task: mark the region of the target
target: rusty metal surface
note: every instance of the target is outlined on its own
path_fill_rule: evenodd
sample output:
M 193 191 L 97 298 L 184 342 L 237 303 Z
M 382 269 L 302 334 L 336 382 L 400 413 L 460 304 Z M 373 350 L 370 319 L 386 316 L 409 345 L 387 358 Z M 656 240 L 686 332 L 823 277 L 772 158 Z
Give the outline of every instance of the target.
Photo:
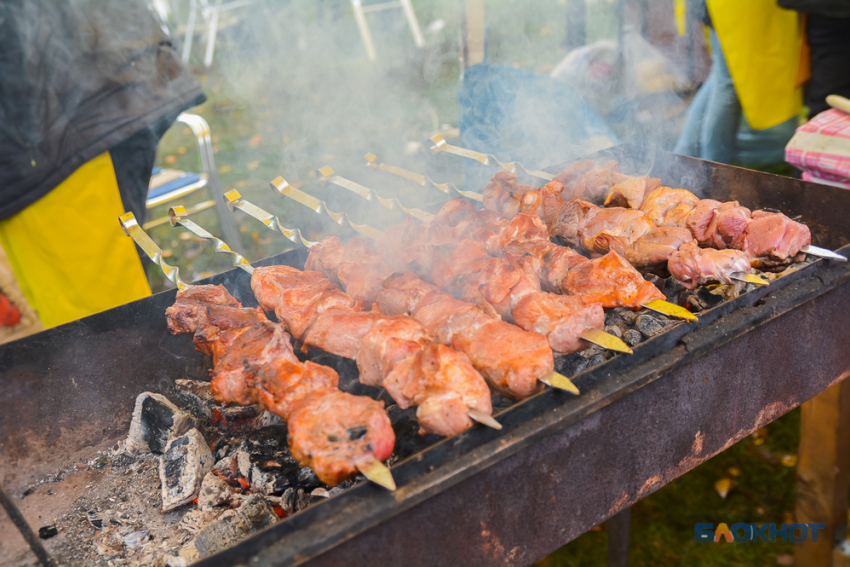
M 817 393 L 847 369 L 849 266 L 818 261 L 791 275 L 700 314 L 699 324 L 680 324 L 636 347 L 634 356 L 614 358 L 579 375 L 580 398 L 548 390 L 501 413 L 502 432 L 479 427 L 439 443 L 397 465 L 392 471 L 400 489 L 393 494 L 362 483 L 202 562 L 198 565 L 294 565 L 313 560 L 317 565 L 402 564 L 526 564 L 561 545 Z M 166 392 L 172 380 L 205 376 L 208 363 L 183 337 L 172 337 L 165 329 L 164 309 L 174 300 L 170 291 L 1 347 L 0 434 L 10 442 L 0 445 L 0 473 L 8 491 L 17 497 L 26 477 L 50 471 L 70 457 L 125 436 L 135 395 L 144 390 Z M 703 194 L 722 199 L 734 194 L 749 206 L 770 206 L 818 220 L 813 243 L 834 248 L 850 240 L 850 194 L 835 189 L 666 154 L 621 147 L 605 153 L 618 156 L 626 173 L 653 173 L 672 186 L 704 187 Z M 245 272 L 231 271 L 211 279 L 224 284 L 246 305 L 254 304 Z M 261 262 L 302 266 L 306 252 L 302 249 Z M 625 158 L 637 155 L 633 164 L 648 171 L 629 168 Z

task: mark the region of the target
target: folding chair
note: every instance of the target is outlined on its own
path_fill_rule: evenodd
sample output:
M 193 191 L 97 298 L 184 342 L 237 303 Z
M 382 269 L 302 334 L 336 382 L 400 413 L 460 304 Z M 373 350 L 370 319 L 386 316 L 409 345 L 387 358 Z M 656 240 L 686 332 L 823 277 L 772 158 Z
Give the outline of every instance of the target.
M 212 198 L 187 209 L 190 214 L 215 207 L 224 240 L 236 251 L 242 252 L 239 232 L 233 216 L 228 210 L 224 201 L 223 192 L 215 166 L 209 126 L 203 118 L 195 114 L 181 113 L 175 121 L 188 125 L 197 139 L 201 168 L 199 173 L 156 168 L 152 174 L 146 205 L 147 209 L 178 199 L 203 188 L 207 188 Z M 169 220 L 167 216 L 144 223 L 144 228 L 148 229 L 163 224 Z
M 188 62 L 191 51 L 194 31 L 197 21 L 200 2 L 200 14 L 207 24 L 207 38 L 204 62 L 204 67 L 210 67 L 212 64 L 220 16 L 224 12 L 252 4 L 257 0 L 235 0 L 224 3 L 220 0 L 215 0 L 214 5 L 210 5 L 209 0 L 191 0 L 186 32 L 181 60 Z
M 367 5 L 363 5 L 361 0 L 351 0 L 354 14 L 368 58 L 373 61 L 376 60 L 376 53 L 371 33 L 368 26 L 365 15 L 367 13 L 392 9 L 399 8 L 403 9 L 406 18 L 410 27 L 416 45 L 420 48 L 424 46 L 424 40 L 411 0 L 398 0 L 376 4 Z

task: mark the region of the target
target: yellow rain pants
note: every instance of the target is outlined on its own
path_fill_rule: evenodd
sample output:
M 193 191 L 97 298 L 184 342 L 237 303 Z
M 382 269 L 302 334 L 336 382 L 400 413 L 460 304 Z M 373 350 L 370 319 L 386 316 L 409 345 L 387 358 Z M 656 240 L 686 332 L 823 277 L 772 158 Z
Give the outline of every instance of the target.
M 758 130 L 775 126 L 799 114 L 802 107 L 802 92 L 798 79 L 803 38 L 799 14 L 795 11 L 779 8 L 775 0 L 706 0 L 712 24 L 719 38 L 745 117 L 752 128 Z
M 106 152 L 84 164 L 62 183 L 42 198 L 10 218 L 0 221 L 0 242 L 6 253 L 25 296 L 45 327 L 53 327 L 150 295 L 150 289 L 133 241 L 122 232 L 118 218 L 124 211 L 110 155 Z

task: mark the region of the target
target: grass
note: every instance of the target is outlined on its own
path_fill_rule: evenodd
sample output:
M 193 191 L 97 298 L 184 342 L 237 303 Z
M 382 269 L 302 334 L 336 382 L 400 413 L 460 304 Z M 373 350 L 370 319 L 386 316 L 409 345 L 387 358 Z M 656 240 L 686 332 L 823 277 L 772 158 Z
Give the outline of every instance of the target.
M 236 187 L 246 198 L 279 216 L 285 225 L 302 229 L 313 240 L 343 231 L 329 220 L 271 193 L 268 182 L 280 174 L 300 188 L 327 201 L 333 210 L 345 210 L 353 219 L 380 227 L 400 220 L 399 216 L 361 201 L 344 190 L 318 183 L 315 168 L 330 164 L 338 173 L 416 206 L 438 203 L 443 196 L 365 168 L 362 156 L 371 150 L 383 161 L 425 173 L 438 180 L 460 181 L 460 158 L 430 155 L 428 138 L 437 131 L 457 126 L 458 111 L 454 96 L 461 84 L 458 35 L 463 5 L 452 0 L 416 1 L 416 9 L 428 46 L 416 50 L 403 17 L 389 12 L 369 15 L 379 60 L 367 61 L 347 3 L 303 1 L 285 3 L 268 1 L 248 10 L 220 33 L 214 66 L 206 70 L 193 60 L 193 69 L 209 98 L 196 111 L 209 121 L 218 170 L 225 191 Z M 693 530 L 696 522 L 782 522 L 790 519 L 795 503 L 795 456 L 799 439 L 799 411 L 793 411 L 636 504 L 632 510 L 631 566 L 688 565 L 708 567 L 787 564 L 793 546 L 780 543 L 726 544 L 694 543 Z M 544 71 L 564 57 L 565 0 L 537 0 L 518 11 L 514 2 L 495 0 L 487 2 L 490 62 Z M 188 282 L 231 268 L 228 258 L 213 253 L 211 245 L 167 224 L 150 231 Z M 542 567 L 588 567 L 605 565 L 607 536 L 604 523 L 536 564 Z M 161 143 L 157 166 L 198 171 L 198 158 L 189 129 L 178 126 L 169 131 Z M 252 261 L 279 253 L 294 245 L 240 213 L 237 219 L 247 258 Z M 589 1 L 588 41 L 615 37 L 616 27 L 611 0 Z M 221 234 L 214 211 L 196 214 L 193 219 L 215 234 Z M 149 277 L 156 292 L 172 285 L 149 264 Z M 188 206 L 210 198 L 200 191 L 179 203 Z M 724 499 L 715 486 L 725 478 L 732 486 Z M 167 206 L 149 212 L 149 220 L 166 214 Z M 627 140 L 629 131 L 622 124 L 614 126 Z

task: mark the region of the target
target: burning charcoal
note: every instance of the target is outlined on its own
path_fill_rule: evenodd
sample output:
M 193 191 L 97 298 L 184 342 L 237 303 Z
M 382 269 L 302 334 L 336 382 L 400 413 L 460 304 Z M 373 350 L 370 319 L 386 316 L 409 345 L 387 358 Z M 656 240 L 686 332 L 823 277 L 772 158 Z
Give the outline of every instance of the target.
M 588 367 L 596 366 L 605 362 L 605 356 L 602 354 L 598 354 L 587 360 Z
M 224 478 L 227 482 L 236 483 L 236 477 L 238 473 L 238 465 L 235 457 L 229 456 L 220 460 L 214 465 L 213 470 L 218 472 L 220 476 Z
M 307 467 L 302 467 L 298 473 L 298 485 L 307 490 L 311 490 L 320 486 L 321 482 L 313 470 Z
M 401 422 L 411 421 L 416 422 L 415 413 L 416 408 L 412 407 L 407 409 L 401 409 L 397 404 L 387 406 L 386 410 L 391 422 L 394 427 Z
M 631 347 L 633 347 L 640 343 L 643 338 L 641 333 L 637 330 L 633 329 L 628 329 L 623 335 L 623 340 Z
M 263 496 L 255 494 L 246 499 L 239 508 L 224 513 L 212 523 L 201 530 L 190 545 L 188 550 L 181 551 L 181 556 L 191 561 L 191 557 L 196 554 L 200 558 L 209 556 L 276 522 L 277 518 L 272 508 Z
M 604 328 L 605 332 L 606 332 L 619 338 L 622 338 L 623 334 L 623 332 L 619 326 L 611 325 L 613 326 L 607 326 Z
M 653 317 L 646 314 L 641 314 L 636 321 L 636 327 L 645 337 L 649 338 L 658 334 L 664 330 L 663 324 Z
M 629 309 L 623 309 L 618 312 L 619 317 L 628 325 L 633 325 L 639 315 L 639 314 Z
M 338 485 L 332 488 L 328 491 L 330 497 L 331 496 L 332 496 L 340 493 L 345 490 L 343 487 Z
M 96 510 L 88 510 L 86 514 L 87 518 L 91 525 L 97 529 L 102 529 L 104 526 L 104 518 L 101 518 Z
M 131 451 L 161 453 L 165 451 L 168 443 L 196 426 L 194 418 L 189 414 L 181 410 L 162 395 L 154 393 L 146 392 L 137 396 L 126 445 Z
M 580 352 L 579 354 L 586 359 L 590 359 L 604 352 L 604 350 L 601 346 L 594 345 Z
M 251 462 L 250 455 L 245 451 L 238 451 L 236 455 L 236 459 L 238 467 L 239 474 L 247 480 L 250 476 L 251 466 Z
M 211 417 L 211 407 L 216 404 L 211 393 L 211 387 L 210 382 L 206 382 L 194 380 L 179 379 L 175 381 L 175 395 L 181 405 L 194 415 L 208 419 Z
M 198 505 L 202 511 L 207 511 L 211 510 L 217 506 L 231 502 L 237 492 L 237 490 L 226 482 L 216 474 L 211 472 L 204 476 L 198 496 Z
M 251 468 L 250 479 L 251 489 L 255 492 L 271 495 L 280 493 L 291 484 L 290 479 L 284 474 L 278 470 L 263 470 L 254 463 Z
M 702 309 L 708 309 L 717 305 L 727 298 L 723 291 L 730 292 L 735 289 L 735 286 L 720 286 L 721 288 L 718 293 L 713 293 L 713 291 L 702 286 L 696 290 L 696 295 L 702 304 Z M 734 295 L 728 297 L 733 299 Z
M 268 411 L 264 411 L 256 420 L 257 425 L 259 428 L 263 428 L 271 426 L 284 424 L 283 419 L 279 416 Z
M 588 366 L 587 359 L 579 353 L 561 358 L 563 368 L 562 372 L 569 376 L 573 376 L 585 370 Z
M 50 525 L 39 528 L 38 533 L 39 538 L 44 539 L 50 539 L 58 534 L 58 530 L 55 525 Z
M 184 435 L 170 442 L 160 461 L 159 474 L 162 486 L 162 511 L 168 511 L 193 500 L 199 492 L 204 476 L 213 469 L 214 458 L 203 437 L 197 429 L 193 429 Z
M 129 548 L 134 548 L 142 545 L 150 539 L 150 531 L 145 529 L 143 530 L 138 530 L 126 535 L 123 539 L 124 545 Z

